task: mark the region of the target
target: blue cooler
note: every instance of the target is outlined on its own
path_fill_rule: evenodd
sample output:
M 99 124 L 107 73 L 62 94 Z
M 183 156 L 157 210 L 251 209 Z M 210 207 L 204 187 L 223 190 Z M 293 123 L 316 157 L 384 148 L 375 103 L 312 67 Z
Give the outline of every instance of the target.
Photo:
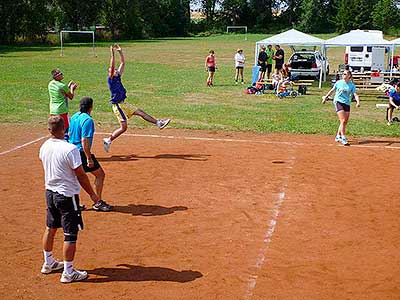
M 252 71 L 252 85 L 253 85 L 258 81 L 260 66 L 256 65 L 258 66 L 253 66 Z

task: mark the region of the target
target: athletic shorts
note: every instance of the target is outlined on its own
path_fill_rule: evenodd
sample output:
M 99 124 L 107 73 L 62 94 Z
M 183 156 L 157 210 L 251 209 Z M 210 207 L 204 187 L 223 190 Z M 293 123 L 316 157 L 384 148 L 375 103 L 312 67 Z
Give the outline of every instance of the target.
M 87 163 L 87 159 L 86 154 L 82 151 L 80 151 L 81 161 L 82 159 L 82 164 L 83 168 L 86 173 L 88 172 L 92 172 L 97 170 L 101 167 L 99 163 L 94 154 L 91 154 L 91 157 L 94 163 L 94 166 L 90 168 L 88 167 Z
M 400 106 L 400 100 L 397 100 L 393 98 L 393 102 L 398 106 Z M 395 108 L 395 106 L 394 106 L 389 103 L 389 107 L 391 108 Z
M 69 120 L 68 113 L 63 113 L 65 114 L 61 114 L 59 115 L 63 118 L 64 122 L 64 127 L 66 131 L 67 131 L 67 130 L 69 127 Z M 51 114 L 51 116 L 55 116 L 55 114 Z
M 67 197 L 59 193 L 48 190 L 46 190 L 47 214 L 46 220 L 46 224 L 48 228 L 63 228 L 64 233 L 74 235 L 78 234 L 78 231 L 83 229 L 83 222 L 79 205 L 79 195 L 75 195 L 72 197 Z
M 282 69 L 283 65 L 279 65 L 275 64 L 275 69 L 280 70 Z
M 133 105 L 132 105 L 126 101 L 123 102 L 115 104 L 112 104 L 112 108 L 114 113 L 120 123 L 121 122 L 126 121 L 133 116 L 134 113 L 137 109 L 138 108 Z
M 244 69 L 244 67 L 242 66 L 237 66 L 236 69 L 241 70 L 239 69 Z
M 215 66 L 208 66 L 208 71 L 211 72 L 215 72 Z
M 260 67 L 260 72 L 266 72 L 267 66 L 266 64 L 261 64 Z
M 346 112 L 350 112 L 350 105 L 345 104 L 337 101 L 338 102 L 334 102 L 335 107 L 335 111 L 338 112 L 342 110 Z
M 272 71 L 272 64 L 267 64 L 267 72 L 270 74 Z

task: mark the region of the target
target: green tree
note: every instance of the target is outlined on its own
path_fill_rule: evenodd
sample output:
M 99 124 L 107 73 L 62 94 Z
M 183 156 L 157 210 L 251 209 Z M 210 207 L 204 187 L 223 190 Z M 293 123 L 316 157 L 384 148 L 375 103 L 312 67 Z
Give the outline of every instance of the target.
M 104 15 L 104 24 L 110 28 L 113 38 L 143 38 L 143 18 L 140 17 L 140 11 L 139 4 L 137 0 L 106 0 L 104 5 L 104 9 L 103 13 Z
M 324 32 L 328 26 L 328 20 L 326 17 L 327 13 L 325 3 L 326 5 L 326 1 L 322 0 L 303 0 L 301 4 L 301 15 L 299 19 L 298 28 L 304 32 L 313 33 L 317 33 Z
M 373 25 L 378 29 L 384 31 L 390 28 L 396 27 L 398 18 L 400 17 L 399 13 L 399 9 L 396 5 L 394 0 L 379 0 L 375 5 L 372 12 L 373 21 Z
M 83 1 L 69 0 L 54 0 L 54 8 L 57 12 L 57 24 L 60 29 L 66 29 L 79 30 L 87 28 L 94 25 L 98 23 L 104 7 L 104 0 L 87 0 Z
M 253 18 L 250 11 L 250 8 L 246 0 L 224 0 L 221 6 L 221 16 L 224 26 L 228 26 L 230 25 L 237 26 L 235 25 L 251 26 L 255 22 L 248 22 Z
M 348 31 L 352 29 L 373 29 L 373 19 L 371 13 L 375 4 L 378 0 L 356 0 L 352 1 L 344 0 L 340 0 L 338 3 L 338 11 L 335 22 L 336 26 L 338 32 L 342 33 Z
M 272 12 L 275 7 L 275 1 L 273 0 L 251 0 L 251 11 L 255 22 L 254 27 L 255 25 L 256 30 L 267 31 L 271 29 L 273 21 L 273 17 Z

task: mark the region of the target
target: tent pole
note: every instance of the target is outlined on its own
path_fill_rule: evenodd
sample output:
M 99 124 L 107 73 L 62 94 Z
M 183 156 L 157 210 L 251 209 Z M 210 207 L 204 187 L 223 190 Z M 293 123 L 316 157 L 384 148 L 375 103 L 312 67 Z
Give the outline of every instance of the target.
M 322 75 L 323 71 L 325 74 L 325 71 L 321 69 L 320 73 L 319 76 L 320 74 L 319 83 L 319 89 L 321 89 L 322 85 Z M 325 48 L 323 45 L 322 50 L 322 54 L 325 56 L 323 57 L 327 57 L 325 55 Z
M 258 43 L 256 43 L 255 49 L 254 66 L 257 66 L 258 64 Z
M 391 61 L 389 67 L 390 65 L 390 79 L 392 79 L 393 65 L 394 53 L 395 45 L 393 44 L 391 48 Z

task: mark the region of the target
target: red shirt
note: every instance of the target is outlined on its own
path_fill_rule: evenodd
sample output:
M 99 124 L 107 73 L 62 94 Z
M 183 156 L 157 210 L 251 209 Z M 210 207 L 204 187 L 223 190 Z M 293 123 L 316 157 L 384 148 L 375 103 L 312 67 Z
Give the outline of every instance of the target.
M 208 56 L 206 62 L 207 60 L 207 66 L 210 67 L 215 67 L 215 57 L 210 55 Z

